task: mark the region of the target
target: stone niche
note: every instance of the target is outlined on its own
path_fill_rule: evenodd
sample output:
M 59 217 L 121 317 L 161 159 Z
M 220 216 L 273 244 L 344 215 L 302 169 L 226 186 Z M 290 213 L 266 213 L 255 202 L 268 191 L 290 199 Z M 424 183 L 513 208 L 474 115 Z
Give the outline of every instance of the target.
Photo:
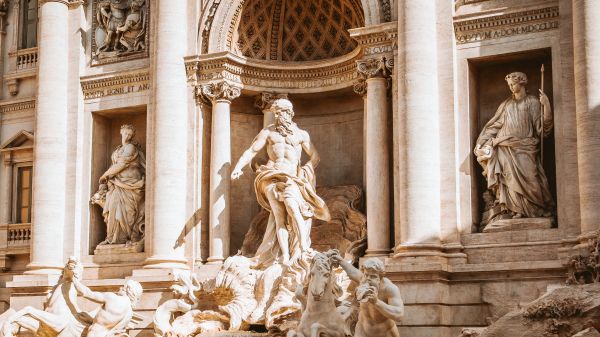
M 111 165 L 111 154 L 121 143 L 120 129 L 123 124 L 130 124 L 134 126 L 136 130 L 134 139 L 140 146 L 145 155 L 146 151 L 146 106 L 138 106 L 122 109 L 93 112 L 92 139 L 91 184 L 90 191 L 90 197 L 99 189 L 99 179 L 102 175 Z M 101 206 L 89 203 L 90 211 L 89 240 L 89 254 L 92 255 L 98 244 L 106 238 L 106 226 L 103 219 Z
M 317 186 L 325 187 L 347 185 L 356 185 L 364 191 L 363 174 L 363 124 L 364 104 L 362 98 L 349 89 L 344 89 L 339 91 L 315 94 L 290 94 L 289 98 L 293 104 L 295 112 L 294 121 L 301 128 L 309 132 L 312 141 L 319 153 L 321 160 L 316 170 Z M 244 175 L 231 185 L 234 209 L 231 214 L 231 254 L 235 254 L 242 246 L 244 238 L 250 227 L 252 220 L 262 210 L 256 200 L 254 185 L 255 174 L 248 168 L 244 168 Z M 232 166 L 237 161 L 263 127 L 263 114 L 254 105 L 254 100 L 258 93 L 249 93 L 233 101 L 231 122 L 232 136 Z M 258 154 L 255 163 L 266 163 L 266 154 Z M 307 160 L 304 154 L 302 159 L 304 164 Z M 364 213 L 364 208 L 358 210 Z
M 472 169 L 472 198 L 473 232 L 481 231 L 480 224 L 485 206 L 483 196 L 486 189 L 486 180 L 482 173 L 482 169 L 472 152 L 477 139 L 484 126 L 494 115 L 500 104 L 512 95 L 505 80 L 506 75 L 513 72 L 523 72 L 528 76 L 527 93 L 539 97 L 539 91 L 541 83 L 541 66 L 544 65 L 544 90 L 550 101 L 554 113 L 555 107 L 553 97 L 551 48 L 546 48 L 522 52 L 498 55 L 473 59 L 469 59 L 469 90 L 471 139 Z M 556 203 L 556 175 L 554 130 L 550 135 L 543 140 L 543 167 L 547 177 L 552 197 Z M 553 222 L 553 226 L 556 227 L 556 218 Z

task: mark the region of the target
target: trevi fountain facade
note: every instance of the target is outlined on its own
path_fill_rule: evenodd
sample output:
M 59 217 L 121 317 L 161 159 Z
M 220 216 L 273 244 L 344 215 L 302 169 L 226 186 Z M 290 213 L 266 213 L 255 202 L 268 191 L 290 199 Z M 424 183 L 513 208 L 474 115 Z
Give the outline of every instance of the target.
M 357 337 L 600 336 L 600 1 L 591 0 L 0 0 L 0 337 L 217 336 Z

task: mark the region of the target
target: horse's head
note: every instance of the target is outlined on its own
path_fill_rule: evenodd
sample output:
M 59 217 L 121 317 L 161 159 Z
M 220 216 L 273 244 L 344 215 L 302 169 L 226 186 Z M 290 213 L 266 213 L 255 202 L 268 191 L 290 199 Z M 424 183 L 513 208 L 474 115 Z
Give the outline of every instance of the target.
M 314 257 L 312 262 L 308 284 L 308 288 L 307 290 L 310 294 L 313 300 L 320 301 L 323 297 L 330 298 L 332 293 L 337 297 L 341 290 L 335 281 L 332 271 L 332 261 L 328 255 L 321 253 L 317 253 Z

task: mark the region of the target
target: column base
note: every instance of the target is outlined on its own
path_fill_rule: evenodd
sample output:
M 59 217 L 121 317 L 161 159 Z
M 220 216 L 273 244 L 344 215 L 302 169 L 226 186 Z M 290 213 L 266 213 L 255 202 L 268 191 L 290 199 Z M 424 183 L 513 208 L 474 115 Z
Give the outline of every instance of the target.
M 161 269 L 174 270 L 178 269 L 183 270 L 190 270 L 187 259 L 183 258 L 179 258 L 170 256 L 152 256 L 145 260 L 143 268 L 146 269 Z
M 429 262 L 440 262 L 450 264 L 464 264 L 467 260 L 467 255 L 462 252 L 462 245 L 444 245 L 437 243 L 426 243 L 422 244 L 408 243 L 404 243 L 395 247 L 392 257 L 393 259 L 408 260 L 412 263 L 416 261 Z
M 215 257 L 213 256 L 209 257 L 208 256 L 206 264 L 213 265 L 219 265 L 224 263 L 225 259 L 224 257 L 218 256 Z
M 388 257 L 392 252 L 392 250 L 390 249 L 367 249 L 365 253 L 365 257 Z

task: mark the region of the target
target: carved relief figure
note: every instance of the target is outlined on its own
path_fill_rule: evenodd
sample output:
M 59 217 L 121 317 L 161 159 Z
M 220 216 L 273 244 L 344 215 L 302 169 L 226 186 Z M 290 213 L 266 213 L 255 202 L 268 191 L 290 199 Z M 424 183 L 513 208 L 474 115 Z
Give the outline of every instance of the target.
M 482 225 L 502 219 L 517 218 L 551 217 L 553 214 L 554 202 L 550 192 L 548 182 L 541 162 L 540 149 L 544 137 L 548 136 L 553 126 L 552 110 L 548 98 L 541 89 L 539 99 L 532 95 L 528 95 L 525 89 L 528 80 L 524 73 L 516 72 L 506 76 L 506 80 L 512 95 L 501 104 L 493 117 L 483 128 L 477 140 L 474 152 L 483 170 L 491 196 L 494 202 L 489 202 Z
M 316 194 L 314 170 L 319 161 L 319 156 L 306 131 L 300 129 L 292 120 L 294 113 L 292 103 L 286 99 L 276 99 L 271 106 L 275 116 L 275 123 L 266 127 L 257 135 L 249 149 L 244 152 L 232 173 L 231 178 L 236 180 L 243 174 L 242 168 L 250 163 L 260 150 L 266 147 L 269 161 L 258 168 L 255 183 L 255 190 L 259 204 L 270 213 L 266 232 L 254 258 L 261 264 L 270 265 L 274 260 L 289 265 L 310 248 L 310 231 L 313 218 L 327 221 L 330 217 L 329 211 L 323 200 Z M 302 149 L 306 152 L 310 159 L 306 164 L 301 165 Z
M 130 53 L 144 51 L 146 48 L 146 37 L 148 25 L 147 5 L 146 0 L 99 0 L 96 7 L 96 32 L 95 37 L 98 48 L 94 53 L 95 57 L 99 59 L 115 57 Z
M 145 157 L 139 145 L 133 141 L 136 129 L 131 125 L 123 125 L 121 129 L 122 143 L 112 154 L 111 159 L 112 165 L 99 179 L 100 186 L 98 191 L 92 198 L 92 203 L 100 205 L 103 209 L 102 213 L 107 227 L 107 238 L 99 245 L 114 244 L 134 244 L 142 241 L 144 234 L 144 198 L 145 176 Z
M 350 279 L 359 284 L 356 288 L 356 298 L 360 304 L 357 323 L 355 329 L 354 337 L 368 337 L 372 336 L 391 337 L 400 337 L 396 323 L 404 316 L 404 305 L 398 287 L 391 282 L 388 278 L 384 277 L 384 266 L 381 260 L 374 258 L 366 259 L 359 270 L 346 261 L 338 254 L 332 256 L 332 259 L 344 269 Z
M 137 282 L 129 279 L 117 294 L 97 292 L 92 291 L 80 282 L 83 271 L 81 263 L 75 258 L 71 257 L 64 268 L 58 283 L 52 290 L 45 304 L 45 310 L 41 310 L 31 307 L 27 307 L 11 315 L 1 326 L 0 336 L 7 337 L 15 337 L 21 329 L 27 330 L 38 336 L 80 337 L 84 336 L 97 337 L 121 336 L 126 335 L 125 329 L 133 328 L 130 324 L 134 316 L 133 307 L 140 297 L 143 291 L 141 285 Z M 78 292 L 87 298 L 103 305 L 98 309 L 89 313 L 81 311 L 78 306 L 77 297 Z

